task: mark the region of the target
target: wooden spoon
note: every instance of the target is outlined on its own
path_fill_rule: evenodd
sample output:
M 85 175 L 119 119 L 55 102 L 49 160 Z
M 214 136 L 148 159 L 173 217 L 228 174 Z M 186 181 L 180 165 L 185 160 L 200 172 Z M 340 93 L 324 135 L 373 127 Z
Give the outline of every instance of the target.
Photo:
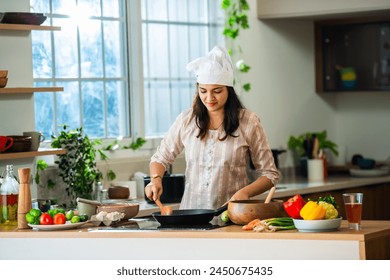
M 158 206 L 160 209 L 161 215 L 172 215 L 173 211 L 172 207 L 170 206 L 163 206 L 163 205 L 159 199 L 156 199 L 155 202 Z
M 265 203 L 269 203 L 271 200 L 274 193 L 276 189 L 276 188 L 274 185 L 270 190 L 265 200 Z

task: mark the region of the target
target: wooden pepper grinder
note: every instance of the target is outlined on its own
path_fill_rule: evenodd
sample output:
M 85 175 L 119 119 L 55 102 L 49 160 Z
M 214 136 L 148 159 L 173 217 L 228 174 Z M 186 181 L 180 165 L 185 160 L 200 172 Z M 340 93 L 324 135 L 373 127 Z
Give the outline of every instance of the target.
M 30 168 L 19 168 L 18 171 L 19 180 L 20 184 L 19 185 L 19 189 L 18 208 L 17 213 L 18 229 L 28 229 L 29 227 L 26 221 L 25 215 L 32 209 L 31 193 L 30 186 Z

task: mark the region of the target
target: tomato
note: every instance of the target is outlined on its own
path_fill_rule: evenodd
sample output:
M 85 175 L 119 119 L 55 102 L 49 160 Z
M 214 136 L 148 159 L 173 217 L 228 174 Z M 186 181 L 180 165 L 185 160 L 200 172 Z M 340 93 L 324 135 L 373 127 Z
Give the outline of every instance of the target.
M 58 213 L 54 215 L 53 219 L 53 223 L 56 224 L 65 224 L 66 222 L 66 218 L 64 214 L 62 213 Z
M 53 223 L 53 218 L 47 213 L 43 213 L 40 217 L 40 225 L 52 225 Z

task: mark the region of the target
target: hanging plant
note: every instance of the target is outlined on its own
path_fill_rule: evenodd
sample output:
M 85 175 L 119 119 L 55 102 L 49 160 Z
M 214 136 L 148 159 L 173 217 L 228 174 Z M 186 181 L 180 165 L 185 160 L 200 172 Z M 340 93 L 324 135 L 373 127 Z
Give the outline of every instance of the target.
M 228 45 L 233 47 L 227 49 L 232 57 L 238 57 L 242 54 L 242 50 L 239 44 L 235 43 L 239 35 L 241 30 L 249 28 L 248 17 L 247 13 L 250 9 L 249 5 L 247 0 L 222 0 L 221 5 L 222 8 L 225 12 L 225 27 L 223 31 L 223 34 L 228 41 Z M 242 59 L 237 59 L 239 60 L 235 63 L 236 69 L 239 73 L 248 73 L 251 67 Z M 246 92 L 250 91 L 251 87 L 251 83 L 245 83 L 241 85 L 241 83 L 238 79 L 239 75 L 235 75 L 235 85 L 239 84 L 243 89 Z

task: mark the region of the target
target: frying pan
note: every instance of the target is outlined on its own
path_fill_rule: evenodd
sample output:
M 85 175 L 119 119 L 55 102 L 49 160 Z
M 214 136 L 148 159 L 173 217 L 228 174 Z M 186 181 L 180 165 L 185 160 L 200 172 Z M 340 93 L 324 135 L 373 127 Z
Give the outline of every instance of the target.
M 162 226 L 169 225 L 197 225 L 208 224 L 213 218 L 215 216 L 219 215 L 227 209 L 227 204 L 215 210 L 211 209 L 193 209 L 177 210 L 173 210 L 172 215 L 163 215 L 159 212 L 152 213 L 152 215 L 156 221 L 160 223 Z

